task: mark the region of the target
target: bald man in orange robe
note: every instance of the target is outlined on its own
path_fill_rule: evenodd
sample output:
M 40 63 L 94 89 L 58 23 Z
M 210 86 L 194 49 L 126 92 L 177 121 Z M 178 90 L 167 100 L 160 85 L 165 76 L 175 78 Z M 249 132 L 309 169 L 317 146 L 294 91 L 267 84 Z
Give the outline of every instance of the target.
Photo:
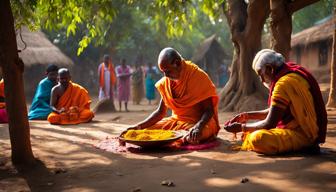
M 52 89 L 51 94 L 51 98 L 50 105 L 53 111 L 48 117 L 48 121 L 52 124 L 64 124 L 62 125 L 71 124 L 76 124 L 83 123 L 91 121 L 94 116 L 93 112 L 90 110 L 90 106 L 91 100 L 87 90 L 79 85 L 70 81 L 71 79 L 69 70 L 65 68 L 61 68 L 58 72 L 59 83 Z
M 185 143 L 196 144 L 215 138 L 220 128 L 218 122 L 218 111 L 217 113 L 218 98 L 214 84 L 212 82 L 206 73 L 190 61 L 185 61 L 179 53 L 174 48 L 166 48 L 161 51 L 158 60 L 158 64 L 161 71 L 165 76 L 155 84 L 161 96 L 161 100 L 157 109 L 145 120 L 131 127 L 127 128 L 127 130 L 134 129 L 153 129 L 176 130 L 186 130 L 187 132 L 184 138 Z M 168 109 L 172 109 L 172 116 L 168 117 L 165 117 Z

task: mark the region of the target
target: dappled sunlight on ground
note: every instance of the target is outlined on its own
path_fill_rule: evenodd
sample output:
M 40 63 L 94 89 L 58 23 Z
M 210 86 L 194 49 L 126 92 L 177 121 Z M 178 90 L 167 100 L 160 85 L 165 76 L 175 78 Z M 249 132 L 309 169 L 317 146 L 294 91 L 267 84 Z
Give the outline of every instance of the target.
M 63 126 L 51 125 L 44 121 L 31 121 L 31 138 L 34 155 L 42 162 L 32 172 L 18 173 L 10 162 L 10 147 L 7 125 L 0 125 L 0 190 L 19 191 L 101 191 L 130 191 L 139 188 L 143 191 L 247 191 L 297 191 L 301 190 L 310 191 L 336 191 L 336 161 L 335 124 L 330 124 L 327 141 L 323 148 L 325 152 L 320 155 L 312 156 L 301 154 L 292 154 L 280 156 L 264 156 L 251 152 L 235 151 L 231 149 L 232 145 L 238 145 L 240 140 L 232 141 L 232 135 L 221 130 L 219 134 L 219 146 L 211 149 L 196 151 L 150 151 L 142 153 L 113 153 L 93 148 L 94 144 L 109 137 L 115 137 L 127 126 L 141 120 L 150 113 L 150 109 L 146 110 L 139 116 L 139 109 L 131 109 L 130 113 L 123 112 L 119 113 L 97 115 L 93 122 L 79 125 Z M 220 120 L 221 124 L 230 117 L 233 113 L 220 113 Z M 169 187 L 160 185 L 163 180 L 172 180 L 176 187 Z M 249 179 L 246 183 L 240 183 L 243 178 Z

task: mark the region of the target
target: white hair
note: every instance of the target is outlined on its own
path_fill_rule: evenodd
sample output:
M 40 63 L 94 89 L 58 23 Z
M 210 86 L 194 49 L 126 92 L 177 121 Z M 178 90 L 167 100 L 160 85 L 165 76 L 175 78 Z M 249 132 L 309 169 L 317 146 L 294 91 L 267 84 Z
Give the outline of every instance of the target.
M 274 50 L 268 49 L 263 49 L 257 53 L 253 61 L 252 67 L 256 73 L 260 70 L 265 68 L 267 64 L 268 65 L 273 66 L 277 68 L 283 65 L 285 61 L 284 57 L 279 53 L 275 52 Z

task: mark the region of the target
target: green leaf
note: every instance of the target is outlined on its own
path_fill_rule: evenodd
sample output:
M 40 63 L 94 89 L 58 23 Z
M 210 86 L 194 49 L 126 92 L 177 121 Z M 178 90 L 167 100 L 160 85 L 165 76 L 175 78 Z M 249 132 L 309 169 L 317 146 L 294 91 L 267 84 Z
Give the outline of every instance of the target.
M 76 30 L 76 24 L 75 23 L 71 23 L 68 27 L 67 30 L 67 34 L 66 32 L 67 38 L 70 34 L 71 32 L 73 36 L 74 34 L 75 36 Z

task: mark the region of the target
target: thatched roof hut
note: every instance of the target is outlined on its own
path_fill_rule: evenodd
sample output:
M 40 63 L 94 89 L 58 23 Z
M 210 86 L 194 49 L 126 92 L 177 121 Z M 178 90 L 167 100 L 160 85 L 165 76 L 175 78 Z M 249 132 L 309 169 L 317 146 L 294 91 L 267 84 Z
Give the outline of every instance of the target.
M 330 19 L 323 23 L 304 30 L 300 32 L 293 35 L 292 36 L 291 41 L 291 45 L 292 47 L 299 46 L 303 46 L 314 43 L 324 40 L 331 40 L 335 29 L 336 23 L 336 18 L 330 18 Z
M 203 41 L 199 46 L 194 54 L 192 58 L 192 61 L 197 63 L 202 61 L 207 55 L 207 54 L 212 51 L 216 52 L 212 54 L 215 54 L 220 53 L 220 55 L 218 55 L 219 60 L 221 60 L 221 61 L 227 58 L 229 58 L 228 57 L 225 52 L 224 49 L 219 43 L 216 38 L 217 38 L 215 34 L 211 36 Z
M 332 49 L 333 34 L 336 27 L 336 17 L 329 17 L 322 20 L 319 24 L 307 29 L 293 35 L 291 41 L 291 52 L 290 59 L 304 66 L 310 70 L 315 76 L 319 82 L 329 82 L 330 76 L 330 65 L 331 61 Z
M 21 31 L 22 41 L 19 34 L 17 36 L 17 43 L 20 50 L 25 47 L 23 40 L 27 46 L 23 51 L 18 54 L 23 60 L 25 66 L 39 65 L 46 65 L 52 63 L 62 66 L 73 66 L 73 61 L 67 56 L 57 47 L 49 41 L 43 32 L 39 31 L 33 32 L 29 31 L 26 27 L 23 27 Z
M 224 49 L 217 40 L 217 39 L 216 35 L 213 35 L 203 41 L 199 46 L 191 59 L 192 61 L 205 71 L 206 71 L 214 83 L 217 84 L 218 79 L 217 76 L 218 71 L 219 67 L 223 64 L 227 65 L 230 63 L 229 59 L 230 59 L 228 55 L 225 53 Z
M 47 65 L 51 63 L 59 66 L 60 67 L 64 67 L 71 68 L 74 64 L 72 60 L 67 56 L 57 47 L 49 41 L 43 32 L 39 31 L 33 32 L 29 31 L 25 26 L 21 30 L 22 41 L 20 35 L 21 34 L 17 34 L 17 39 L 18 49 L 22 50 L 19 54 L 23 61 L 25 65 L 24 76 L 25 89 L 25 93 L 28 99 L 32 98 L 34 94 L 39 81 L 45 77 L 45 72 Z M 24 46 L 23 40 L 26 44 L 26 48 L 24 50 L 25 44 Z

